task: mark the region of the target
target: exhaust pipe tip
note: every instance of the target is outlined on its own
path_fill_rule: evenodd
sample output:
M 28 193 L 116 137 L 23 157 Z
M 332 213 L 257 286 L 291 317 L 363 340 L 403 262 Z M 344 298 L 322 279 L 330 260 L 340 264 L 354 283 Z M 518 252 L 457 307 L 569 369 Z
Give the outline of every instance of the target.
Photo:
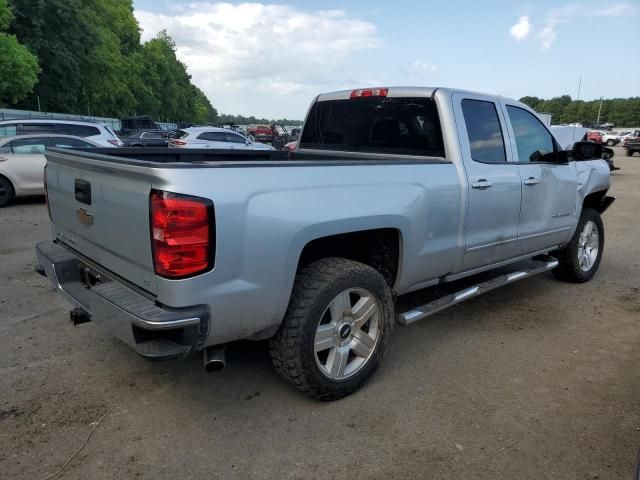
M 226 364 L 224 347 L 209 347 L 204 350 L 203 360 L 204 358 L 204 367 L 207 372 L 211 373 L 218 372 L 224 369 Z

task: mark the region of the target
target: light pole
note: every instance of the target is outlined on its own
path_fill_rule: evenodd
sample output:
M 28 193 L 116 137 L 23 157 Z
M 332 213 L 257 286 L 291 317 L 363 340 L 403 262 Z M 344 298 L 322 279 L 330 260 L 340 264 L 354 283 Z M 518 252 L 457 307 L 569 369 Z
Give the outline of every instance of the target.
M 600 125 L 600 117 L 602 105 L 603 97 L 601 97 L 600 100 L 599 108 L 597 118 L 596 124 L 599 125 Z

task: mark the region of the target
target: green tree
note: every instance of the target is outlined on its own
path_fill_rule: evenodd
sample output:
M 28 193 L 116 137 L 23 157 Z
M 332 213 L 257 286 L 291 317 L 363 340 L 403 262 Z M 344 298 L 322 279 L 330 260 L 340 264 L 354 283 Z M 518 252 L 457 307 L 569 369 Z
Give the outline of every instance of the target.
M 39 96 L 43 110 L 75 113 L 86 112 L 82 100 L 87 87 L 85 80 L 89 54 L 97 43 L 98 39 L 95 32 L 83 17 L 82 0 L 9 0 L 15 17 L 11 25 L 10 31 L 37 56 L 42 70 L 39 80 L 35 87 L 35 93 Z M 25 108 L 35 109 L 36 103 L 34 99 L 25 100 L 19 104 Z
M 13 104 L 25 98 L 33 89 L 38 77 L 39 69 L 37 58 L 24 46 L 19 43 L 15 36 L 5 33 L 14 17 L 5 0 L 0 0 L 0 106 Z
M 84 0 L 81 19 L 90 28 L 97 40 L 90 50 L 86 59 L 83 80 L 84 85 L 82 101 L 92 113 L 100 112 L 100 115 L 116 116 L 133 112 L 137 105 L 135 90 L 140 87 L 140 69 L 136 62 L 137 58 L 135 53 L 141 49 L 138 26 L 133 15 L 133 8 L 131 0 Z

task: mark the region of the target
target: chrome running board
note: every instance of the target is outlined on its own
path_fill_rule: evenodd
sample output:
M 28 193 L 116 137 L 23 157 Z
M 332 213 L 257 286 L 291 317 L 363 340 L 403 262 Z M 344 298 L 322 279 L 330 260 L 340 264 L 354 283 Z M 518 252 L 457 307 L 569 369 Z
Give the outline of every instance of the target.
M 554 268 L 558 265 L 558 260 L 545 254 L 523 263 L 519 263 L 511 266 L 511 270 L 498 276 L 467 287 L 455 292 L 444 295 L 423 305 L 412 308 L 398 315 L 398 322 L 402 325 L 408 325 L 414 323 L 440 311 L 469 299 L 500 287 L 550 270 Z

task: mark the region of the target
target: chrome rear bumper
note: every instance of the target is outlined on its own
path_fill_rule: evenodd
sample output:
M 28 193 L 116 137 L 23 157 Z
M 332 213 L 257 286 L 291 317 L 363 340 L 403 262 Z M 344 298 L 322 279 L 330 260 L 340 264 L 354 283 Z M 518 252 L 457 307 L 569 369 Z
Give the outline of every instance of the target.
M 158 305 L 154 300 L 134 290 L 105 271 L 89 265 L 71 251 L 53 241 L 44 241 L 35 246 L 38 262 L 54 288 L 58 289 L 73 306 L 82 310 L 94 321 L 106 327 L 112 334 L 132 347 L 141 355 L 151 358 L 164 358 L 184 356 L 194 350 L 202 347 L 202 341 L 206 338 L 208 331 L 208 312 L 205 306 L 176 309 Z

